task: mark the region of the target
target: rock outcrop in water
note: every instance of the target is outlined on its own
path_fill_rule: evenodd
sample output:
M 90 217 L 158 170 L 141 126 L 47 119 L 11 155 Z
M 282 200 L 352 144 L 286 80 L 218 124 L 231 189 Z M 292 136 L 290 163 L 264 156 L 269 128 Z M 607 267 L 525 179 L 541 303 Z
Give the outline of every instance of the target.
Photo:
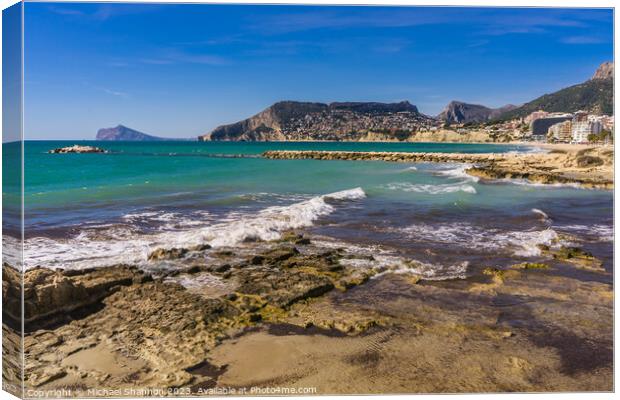
M 347 140 L 357 141 L 362 140 L 406 140 L 420 130 L 436 124 L 435 120 L 420 113 L 415 106 L 406 101 L 395 103 L 357 102 L 337 102 L 328 104 L 290 101 L 282 101 L 271 106 L 250 118 L 231 124 L 218 127 L 208 134 L 198 137 L 203 141 L 277 141 L 330 140 L 334 141 Z
M 53 154 L 81 153 L 105 153 L 106 150 L 96 147 L 92 146 L 72 145 L 74 146 L 69 146 L 50 150 L 48 153 Z
M 518 107 L 513 105 L 508 105 L 495 109 L 481 105 L 473 104 L 457 101 L 451 101 L 437 117 L 440 120 L 450 124 L 455 123 L 461 123 L 465 124 L 470 123 L 480 123 L 489 121 L 498 117 L 504 113 Z

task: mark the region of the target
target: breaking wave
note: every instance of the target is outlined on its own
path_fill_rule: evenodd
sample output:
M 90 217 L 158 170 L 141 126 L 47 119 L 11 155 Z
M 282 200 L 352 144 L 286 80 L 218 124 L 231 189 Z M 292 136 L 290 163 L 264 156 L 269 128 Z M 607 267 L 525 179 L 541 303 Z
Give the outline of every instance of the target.
M 401 182 L 391 183 L 384 186 L 386 188 L 390 190 L 397 190 L 407 192 L 425 193 L 434 195 L 438 194 L 453 193 L 461 191 L 466 193 L 475 194 L 477 193 L 476 189 L 471 185 L 466 183 L 444 184 L 439 184 L 435 185 L 429 184 L 417 184 Z
M 310 226 L 318 219 L 333 212 L 340 202 L 361 199 L 367 195 L 360 187 L 347 190 L 314 197 L 304 201 L 285 206 L 272 206 L 250 215 L 238 213 L 225 219 L 227 221 L 203 227 L 193 227 L 179 231 L 168 231 L 152 234 L 140 234 L 127 227 L 112 227 L 105 231 L 104 235 L 99 231 L 83 231 L 75 237 L 65 240 L 58 240 L 42 237 L 38 237 L 26 240 L 24 244 L 25 258 L 25 268 L 32 268 L 38 265 L 54 268 L 68 268 L 79 269 L 123 263 L 145 263 L 149 253 L 158 248 L 188 247 L 204 244 L 209 244 L 214 247 L 233 246 L 247 240 L 271 240 L 278 239 L 283 231 Z M 129 214 L 124 217 L 130 221 L 143 217 L 172 221 L 177 217 L 174 213 L 147 216 L 143 214 Z
M 588 238 L 592 238 L 596 241 L 605 242 L 613 242 L 614 238 L 614 227 L 609 225 L 596 224 L 588 226 L 584 225 L 575 224 L 573 225 L 560 225 L 556 226 L 557 229 L 571 233 L 576 233 L 580 235 L 585 236 Z
M 478 182 L 480 178 L 467 174 L 466 171 L 467 169 L 472 167 L 472 164 L 458 164 L 456 167 L 444 169 L 440 169 L 433 172 L 437 175 L 441 175 L 446 177 L 451 178 L 461 179 L 468 182 Z
M 355 255 L 356 257 L 340 259 L 342 264 L 359 268 L 378 268 L 384 271 L 372 277 L 375 278 L 387 274 L 411 274 L 416 275 L 425 280 L 431 280 L 438 281 L 442 280 L 463 279 L 467 278 L 467 273 L 469 262 L 465 261 L 460 263 L 447 265 L 424 262 L 396 255 L 390 250 L 378 245 L 362 245 L 336 240 L 332 238 L 314 238 L 313 242 L 323 248 L 346 248 L 348 252 Z
M 414 240 L 420 240 L 459 246 L 463 248 L 472 249 L 488 252 L 507 250 L 516 256 L 533 257 L 541 255 L 540 245 L 546 245 L 550 246 L 560 241 L 557 232 L 550 228 L 539 230 L 517 231 L 502 231 L 497 229 L 485 228 L 465 223 L 451 223 L 453 224 L 432 225 L 418 224 L 398 229 L 399 232 Z
M 546 222 L 552 221 L 551 220 L 548 215 L 543 211 L 539 209 L 535 208 L 533 208 L 531 209 L 532 213 L 536 214 L 541 217 L 542 220 Z

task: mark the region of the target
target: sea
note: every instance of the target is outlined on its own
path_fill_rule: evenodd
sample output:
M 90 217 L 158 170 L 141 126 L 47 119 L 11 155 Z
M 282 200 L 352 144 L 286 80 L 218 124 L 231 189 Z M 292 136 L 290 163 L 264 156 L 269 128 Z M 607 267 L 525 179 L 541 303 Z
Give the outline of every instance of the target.
M 463 279 L 483 267 L 509 265 L 518 262 L 539 260 L 542 256 L 538 245 L 579 245 L 602 259 L 607 270 L 612 271 L 613 245 L 613 192 L 558 185 L 544 186 L 516 180 L 482 181 L 465 174 L 466 164 L 394 163 L 375 161 L 309 160 L 274 160 L 261 158 L 261 153 L 268 150 L 314 150 L 491 153 L 543 151 L 531 146 L 488 144 L 304 142 L 106 142 L 26 141 L 24 145 L 24 266 L 79 269 L 126 263 L 149 269 L 148 254 L 156 249 L 209 244 L 214 248 L 242 246 L 247 243 L 277 239 L 285 230 L 302 230 L 326 247 L 337 247 L 374 256 L 376 261 L 392 265 L 391 273 L 415 273 L 434 280 Z M 107 154 L 49 154 L 48 150 L 77 143 L 107 149 Z M 20 236 L 6 230 L 5 243 Z M 5 167 L 5 183 L 11 179 Z

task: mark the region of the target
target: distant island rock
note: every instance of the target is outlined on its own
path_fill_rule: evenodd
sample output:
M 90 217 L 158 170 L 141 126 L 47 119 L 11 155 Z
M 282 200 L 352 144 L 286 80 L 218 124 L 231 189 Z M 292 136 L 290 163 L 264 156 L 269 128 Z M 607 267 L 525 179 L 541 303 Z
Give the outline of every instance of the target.
M 281 101 L 253 116 L 244 120 L 231 124 L 219 126 L 209 133 L 198 137 L 202 141 L 294 141 L 311 140 L 350 141 L 373 140 L 405 140 L 421 129 L 427 129 L 436 123 L 434 119 L 419 112 L 416 106 L 406 101 L 395 103 L 361 102 L 335 102 L 330 104 L 309 102 Z
M 457 101 L 451 101 L 436 118 L 449 124 L 456 123 L 460 124 L 475 123 L 482 123 L 497 118 L 506 112 L 517 108 L 517 106 L 509 105 L 494 109 L 481 105 L 468 103 Z
M 106 153 L 107 151 L 103 149 L 93 146 L 72 145 L 74 146 L 69 146 L 50 150 L 48 153 L 53 154 L 81 153 Z
M 118 126 L 110 128 L 105 128 L 99 129 L 96 136 L 96 140 L 109 141 L 167 141 L 190 140 L 196 140 L 194 139 L 163 138 L 151 135 L 135 130 L 119 124 Z

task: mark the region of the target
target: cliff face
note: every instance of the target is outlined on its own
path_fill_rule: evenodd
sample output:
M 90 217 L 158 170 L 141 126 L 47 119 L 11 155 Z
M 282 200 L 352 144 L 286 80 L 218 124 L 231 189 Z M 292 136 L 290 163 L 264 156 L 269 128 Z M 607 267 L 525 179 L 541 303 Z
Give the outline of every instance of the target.
M 117 126 L 112 128 L 105 128 L 99 129 L 96 136 L 96 140 L 115 141 L 153 141 L 170 140 L 167 139 L 150 135 L 131 129 L 122 125 Z
M 613 79 L 614 77 L 614 63 L 612 62 L 605 62 L 600 65 L 591 79 L 593 80 L 600 79 Z
M 366 140 L 370 137 L 380 136 L 385 140 L 406 140 L 423 127 L 429 127 L 436 123 L 433 119 L 419 113 L 417 107 L 405 101 L 397 103 L 353 102 L 337 102 L 328 104 L 305 102 L 284 101 L 276 103 L 250 118 L 231 124 L 218 127 L 208 134 L 198 137 L 204 141 L 273 141 L 296 140 Z
M 513 105 L 507 105 L 500 108 L 494 109 L 480 105 L 467 103 L 456 101 L 451 101 L 446 107 L 436 118 L 440 120 L 449 123 L 479 123 L 488 121 L 497 117 L 505 112 L 517 107 Z

